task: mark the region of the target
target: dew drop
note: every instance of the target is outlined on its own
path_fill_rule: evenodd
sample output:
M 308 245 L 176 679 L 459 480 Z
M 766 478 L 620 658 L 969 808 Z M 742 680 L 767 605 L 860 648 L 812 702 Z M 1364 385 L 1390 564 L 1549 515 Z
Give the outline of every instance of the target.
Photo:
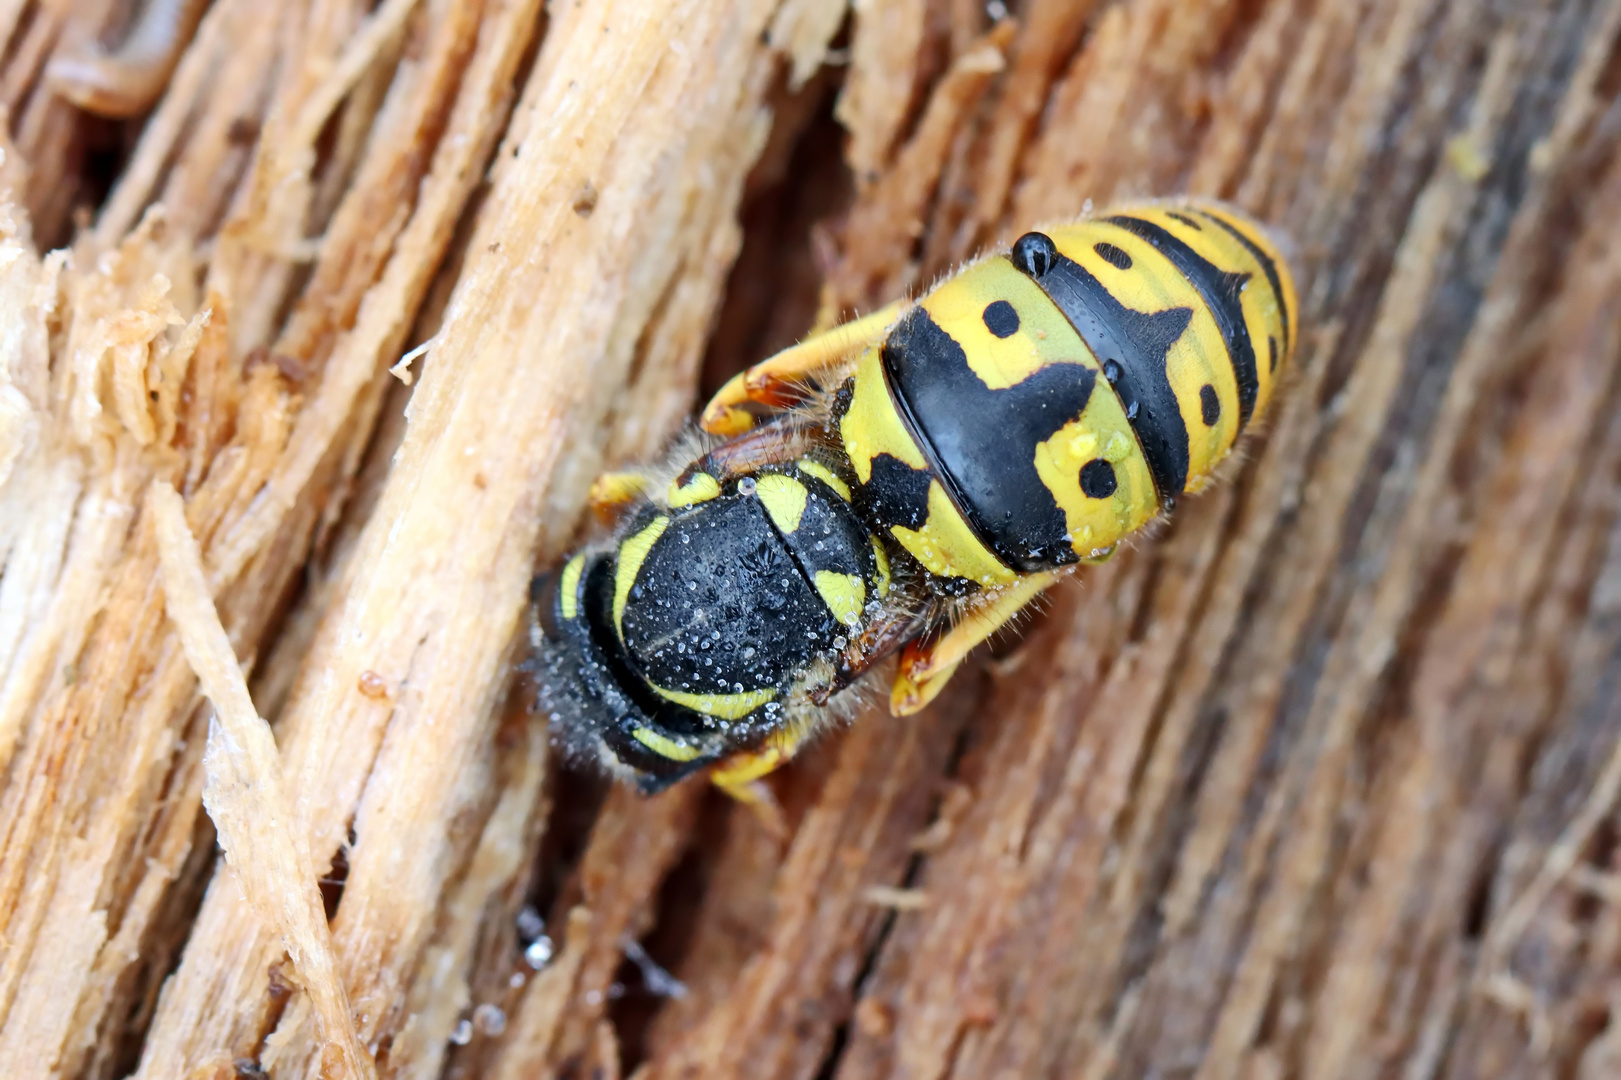
M 499 1036 L 506 1030 L 507 1018 L 504 1010 L 493 1004 L 485 1003 L 478 1006 L 474 1011 L 472 1019 L 473 1025 L 482 1033 L 489 1036 Z
M 545 922 L 538 910 L 531 906 L 526 906 L 521 909 L 516 918 L 515 923 L 517 933 L 522 941 L 531 942 L 541 937 L 545 932 Z
M 524 959 L 526 964 L 533 969 L 538 971 L 544 969 L 554 956 L 554 945 L 550 938 L 543 934 L 527 946 L 524 951 Z

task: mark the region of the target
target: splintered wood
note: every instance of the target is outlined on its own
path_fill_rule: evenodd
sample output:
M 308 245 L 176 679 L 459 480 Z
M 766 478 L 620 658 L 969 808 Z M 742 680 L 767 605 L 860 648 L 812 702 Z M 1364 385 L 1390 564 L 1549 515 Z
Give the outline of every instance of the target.
M 908 1077 L 1607 1077 L 1620 1071 L 1621 876 L 1612 862 L 1621 777 L 1621 123 L 1621 0 L 1116 0 L 570 0 L 0 0 L 0 930 L 0 1077 Z M 913 293 L 985 246 L 1112 198 L 1189 192 L 1232 200 L 1277 228 L 1301 279 L 1299 370 L 1244 460 L 1149 539 L 1058 593 L 1022 643 L 969 666 L 931 710 L 902 722 L 874 712 L 773 777 L 787 835 L 693 782 L 650 800 L 558 769 L 515 667 L 530 575 L 581 535 L 584 493 L 602 465 L 656 454 L 692 411 L 706 353 Z
M 345 1072 L 353 1076 L 373 1076 L 372 1062 L 359 1044 L 344 987 L 337 977 L 332 942 L 306 836 L 295 831 L 278 752 L 268 724 L 258 715 L 224 629 L 211 602 L 198 546 L 188 527 L 179 494 L 161 480 L 151 487 L 144 507 L 153 519 L 167 613 L 173 622 L 187 660 L 214 709 L 203 763 L 208 779 L 202 795 L 225 860 L 263 921 L 275 928 L 319 1017 L 323 1040 L 335 1048 Z

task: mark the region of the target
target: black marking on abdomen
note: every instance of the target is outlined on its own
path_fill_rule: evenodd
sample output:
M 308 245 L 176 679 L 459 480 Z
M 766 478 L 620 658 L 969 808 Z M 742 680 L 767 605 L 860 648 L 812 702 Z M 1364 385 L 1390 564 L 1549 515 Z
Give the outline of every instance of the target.
M 1125 307 L 1084 267 L 1053 250 L 1051 259 L 1029 262 L 1032 267 L 1046 266 L 1041 274 L 1026 271 L 1060 309 L 1103 366 L 1106 378 L 1121 400 L 1152 475 L 1162 506 L 1167 508 L 1185 488 L 1189 467 L 1189 436 L 1167 374 L 1167 352 L 1186 330 L 1193 312 L 1185 306 L 1148 314 Z M 1029 250 L 1044 250 L 1040 242 L 1020 240 Z
M 1127 270 L 1131 268 L 1133 263 L 1129 254 L 1117 246 L 1107 242 L 1099 242 L 1094 245 L 1094 251 L 1098 256 L 1118 269 Z
M 1183 214 L 1173 211 L 1166 211 L 1168 216 L 1197 231 L 1202 231 L 1202 227 L 1199 222 Z
M 894 401 L 951 498 L 981 542 L 1007 566 L 1023 573 L 1076 562 L 1065 515 L 1035 469 L 1036 448 L 1083 413 L 1097 377 L 1079 358 L 1048 364 L 1013 386 L 993 390 L 970 368 L 966 351 L 919 306 L 908 313 L 889 335 L 882 351 L 883 369 Z
M 1242 310 L 1241 291 L 1250 274 L 1223 271 L 1161 226 L 1136 218 L 1117 216 L 1106 220 L 1146 240 L 1169 261 L 1196 288 L 1215 320 L 1224 342 L 1237 384 L 1239 405 L 1239 432 L 1247 426 L 1259 395 L 1259 380 L 1255 351 Z
M 1291 317 L 1275 261 L 1268 253 L 1241 231 L 1223 219 L 1206 211 L 1197 210 L 1200 215 L 1215 223 L 1240 242 L 1260 264 L 1276 299 L 1281 318 L 1286 349 L 1292 339 Z
M 1005 300 L 997 300 L 988 305 L 982 313 L 982 319 L 990 333 L 1001 340 L 1011 336 L 1018 331 L 1020 324 L 1019 315 L 1011 303 Z
M 926 470 L 915 469 L 888 453 L 880 453 L 871 460 L 871 478 L 852 492 L 855 505 L 865 518 L 885 527 L 900 526 L 910 529 L 919 529 L 928 518 L 928 492 L 932 475 Z
M 1090 498 L 1101 499 L 1111 497 L 1117 488 L 1117 479 L 1112 464 L 1106 459 L 1099 458 L 1088 461 L 1079 471 L 1079 483 L 1084 495 Z
M 1213 427 L 1220 418 L 1220 401 L 1214 386 L 1207 383 L 1200 388 L 1201 412 L 1201 417 L 1206 427 Z

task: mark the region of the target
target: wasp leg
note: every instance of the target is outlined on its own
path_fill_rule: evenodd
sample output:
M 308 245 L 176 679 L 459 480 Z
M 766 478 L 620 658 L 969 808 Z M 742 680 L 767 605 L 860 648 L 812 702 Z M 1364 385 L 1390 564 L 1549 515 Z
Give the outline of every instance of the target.
M 802 415 L 788 414 L 774 419 L 714 447 L 697 460 L 677 482 L 682 483 L 693 474 L 706 473 L 722 483 L 729 479 L 745 475 L 765 466 L 792 461 L 804 455 L 815 444 L 818 425 Z
M 761 779 L 792 759 L 808 736 L 809 728 L 799 726 L 773 733 L 759 750 L 732 755 L 710 773 L 711 782 L 732 798 L 748 806 L 774 836 L 785 837 L 788 832 L 783 812 L 770 788 Z
M 595 516 L 603 523 L 611 523 L 628 505 L 649 493 L 651 480 L 647 474 L 639 471 L 615 471 L 601 474 L 592 484 L 588 496 L 589 504 Z
M 768 466 L 791 462 L 803 456 L 816 445 L 819 424 L 803 416 L 789 413 L 709 450 L 672 479 L 666 489 L 657 488 L 658 479 L 651 473 L 640 471 L 609 472 L 601 475 L 593 484 L 588 498 L 598 520 L 611 525 L 631 502 L 644 498 L 666 508 L 685 507 L 717 497 L 725 483 Z
M 937 638 L 912 642 L 903 650 L 891 697 L 891 713 L 897 716 L 910 715 L 919 711 L 938 695 L 967 654 L 1012 619 L 1022 608 L 1061 576 L 1060 572 L 1044 572 L 1027 576 L 1001 589 L 980 605 L 969 609 L 949 631 Z
M 881 617 L 873 622 L 849 644 L 836 660 L 833 678 L 828 684 L 812 688 L 807 695 L 814 704 L 821 706 L 834 694 L 852 685 L 898 650 L 919 631 L 919 618 L 908 612 L 898 611 L 891 617 Z
M 755 365 L 729 380 L 706 406 L 699 424 L 708 432 L 729 437 L 746 432 L 756 424 L 757 416 L 747 405 L 763 406 L 766 411 L 781 410 L 801 399 L 800 384 L 819 373 L 843 363 L 866 346 L 880 339 L 907 303 L 900 300 L 860 318 L 812 336 Z

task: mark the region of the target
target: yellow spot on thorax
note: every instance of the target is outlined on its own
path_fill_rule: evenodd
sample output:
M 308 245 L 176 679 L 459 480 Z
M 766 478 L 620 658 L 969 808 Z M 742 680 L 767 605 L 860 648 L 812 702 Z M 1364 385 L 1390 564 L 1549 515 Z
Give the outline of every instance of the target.
M 813 576 L 816 589 L 838 622 L 849 627 L 859 624 L 866 600 L 865 585 L 862 579 L 857 575 L 818 569 Z
M 890 588 L 891 574 L 889 559 L 882 543 L 875 536 L 870 538 L 875 559 L 876 569 L 876 585 L 879 598 L 887 597 Z
M 570 559 L 562 570 L 559 583 L 559 598 L 562 617 L 566 620 L 572 620 L 578 617 L 578 587 L 585 560 L 584 554 L 579 554 Z
M 849 503 L 852 497 L 851 491 L 848 485 L 833 472 L 825 466 L 815 460 L 806 458 L 799 461 L 796 466 L 803 472 L 821 481 L 833 490 L 844 502 Z
M 681 762 L 689 762 L 701 755 L 698 749 L 676 741 L 646 727 L 639 727 L 632 730 L 632 737 L 654 752 L 665 758 Z
M 660 515 L 641 530 L 621 543 L 617 556 L 613 610 L 616 632 L 623 638 L 622 620 L 629 594 L 638 572 L 654 545 L 669 525 L 670 519 Z
M 716 478 L 706 473 L 695 473 L 685 484 L 678 485 L 674 479 L 670 485 L 666 501 L 671 508 L 678 508 L 711 500 L 720 494 L 721 488 Z
M 798 529 L 808 498 L 808 491 L 801 482 L 789 476 L 781 474 L 766 474 L 757 478 L 756 494 L 779 530 L 785 534 L 793 533 Z
M 675 691 L 650 683 L 653 690 L 665 699 L 706 715 L 729 720 L 741 719 L 773 699 L 777 693 L 774 687 L 728 694 L 703 694 Z

